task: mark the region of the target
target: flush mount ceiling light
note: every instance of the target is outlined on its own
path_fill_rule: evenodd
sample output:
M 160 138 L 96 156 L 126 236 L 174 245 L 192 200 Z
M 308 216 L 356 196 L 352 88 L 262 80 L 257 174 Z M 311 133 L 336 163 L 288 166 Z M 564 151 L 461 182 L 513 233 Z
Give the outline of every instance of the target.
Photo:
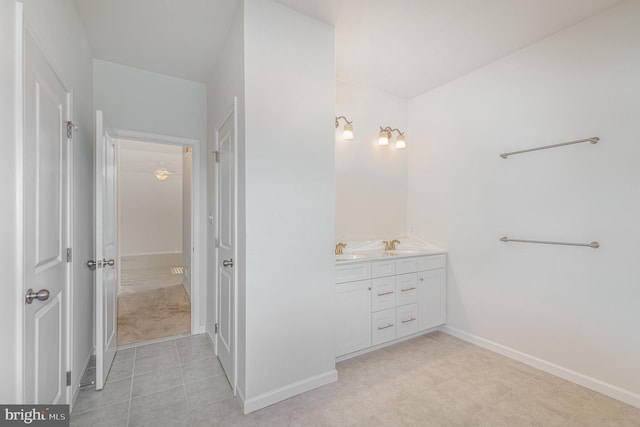
M 339 125 L 339 120 L 342 119 L 345 121 L 345 125 L 343 127 L 343 139 L 348 140 L 353 140 L 354 137 L 352 121 L 350 121 L 344 116 L 337 116 L 335 122 L 335 128 L 338 128 L 340 124 Z
M 166 180 L 169 176 L 173 174 L 172 172 L 168 171 L 164 165 L 164 162 L 160 162 L 160 167 L 153 172 L 155 176 L 158 180 L 162 181 Z
M 395 144 L 395 148 L 406 148 L 406 142 L 405 137 L 403 132 L 396 128 L 385 127 L 385 128 L 380 127 L 379 137 L 378 142 L 379 145 L 388 145 L 394 131 L 398 133 Z

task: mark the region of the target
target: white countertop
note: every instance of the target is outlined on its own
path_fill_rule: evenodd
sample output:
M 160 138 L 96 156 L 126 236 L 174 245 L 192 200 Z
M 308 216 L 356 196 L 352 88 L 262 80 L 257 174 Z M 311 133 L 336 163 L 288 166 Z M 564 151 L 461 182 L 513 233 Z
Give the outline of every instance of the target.
M 401 258 L 446 254 L 447 251 L 430 244 L 422 242 L 417 243 L 413 241 L 396 245 L 396 250 L 385 251 L 380 242 L 376 241 L 363 241 L 361 242 L 347 242 L 347 246 L 342 255 L 336 255 L 336 265 L 343 265 L 352 263 L 365 262 L 392 258 L 396 259 Z

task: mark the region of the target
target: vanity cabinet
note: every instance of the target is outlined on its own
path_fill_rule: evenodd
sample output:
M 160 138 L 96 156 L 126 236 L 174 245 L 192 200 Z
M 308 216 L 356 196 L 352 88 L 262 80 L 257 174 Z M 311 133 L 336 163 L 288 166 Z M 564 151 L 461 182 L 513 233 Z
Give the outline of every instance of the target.
M 359 262 L 336 266 L 336 290 L 337 306 L 336 339 L 336 356 L 343 356 L 439 326 L 446 322 L 446 285 L 445 254 L 432 255 Z

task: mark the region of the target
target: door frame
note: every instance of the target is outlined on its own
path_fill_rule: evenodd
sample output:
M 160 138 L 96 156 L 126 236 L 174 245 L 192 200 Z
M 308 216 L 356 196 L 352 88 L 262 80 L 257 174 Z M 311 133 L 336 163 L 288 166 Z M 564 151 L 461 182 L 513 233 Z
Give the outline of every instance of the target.
M 232 107 L 215 128 L 214 133 L 214 144 L 213 155 L 218 149 L 218 144 L 219 132 L 226 121 L 232 118 L 234 133 L 232 143 L 234 155 L 233 167 L 234 191 L 233 197 L 234 211 L 234 227 L 233 231 L 234 239 L 233 257 L 235 266 L 239 266 L 238 259 L 238 98 L 234 96 Z M 236 269 L 233 276 L 233 314 L 232 319 L 233 325 L 233 341 L 231 347 L 233 366 L 233 384 L 231 384 L 234 396 L 237 392 L 238 363 L 237 360 L 238 322 L 238 274 Z M 215 245 L 213 254 L 214 260 L 214 296 L 213 301 L 214 323 L 219 323 L 219 318 L 220 314 L 217 309 L 220 290 L 220 284 L 218 278 L 219 261 L 217 244 Z M 218 179 L 219 169 L 216 162 L 213 163 L 214 169 L 213 173 L 214 179 L 213 191 L 214 199 L 214 241 L 217 241 L 219 225 L 218 186 Z M 217 337 L 214 331 L 213 337 L 214 353 L 218 355 Z
M 206 297 L 206 265 L 200 261 L 206 250 L 206 240 L 202 234 L 205 230 L 203 223 L 205 217 L 201 210 L 202 191 L 206 191 L 206 186 L 201 185 L 200 181 L 201 167 L 200 163 L 201 149 L 201 141 L 197 139 L 172 136 L 115 128 L 110 128 L 110 134 L 115 139 L 121 139 L 152 143 L 190 147 L 192 151 L 191 208 L 191 243 L 192 247 L 191 262 L 191 299 L 191 335 L 204 333 L 205 311 L 201 309 L 201 303 Z
M 18 380 L 17 395 L 22 403 L 26 403 L 26 393 L 25 334 L 24 318 L 25 312 L 26 267 L 24 253 L 26 243 L 24 235 L 25 220 L 24 155 L 25 146 L 24 131 L 26 124 L 24 111 L 25 81 L 26 36 L 29 35 L 43 55 L 66 94 L 66 101 L 67 107 L 65 112 L 66 120 L 73 123 L 73 90 L 67 87 L 50 57 L 34 33 L 24 21 L 24 7 L 22 1 L 16 1 L 15 22 L 16 26 L 15 55 L 15 103 L 16 167 L 17 183 L 16 187 L 17 231 L 16 257 L 19 264 L 17 313 L 19 320 L 16 324 L 19 342 L 16 347 Z M 64 327 L 66 336 L 65 372 L 72 371 L 74 342 L 73 337 L 73 280 L 74 262 L 67 262 L 65 267 L 66 273 L 66 282 L 63 288 L 66 294 L 64 303 L 66 307 L 63 316 L 66 323 Z M 74 224 L 73 208 L 75 203 L 73 188 L 74 171 L 72 138 L 66 138 L 67 150 L 66 155 L 67 169 L 66 180 L 63 184 L 67 196 L 66 217 L 66 233 L 64 237 L 67 248 L 73 248 Z M 66 403 L 72 406 L 74 394 L 72 384 L 67 386 L 64 394 Z

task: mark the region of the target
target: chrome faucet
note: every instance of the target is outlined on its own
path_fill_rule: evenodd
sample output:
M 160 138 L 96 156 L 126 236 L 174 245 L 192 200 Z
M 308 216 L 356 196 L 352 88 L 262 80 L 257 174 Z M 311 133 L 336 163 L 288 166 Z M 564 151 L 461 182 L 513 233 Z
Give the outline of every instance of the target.
M 335 255 L 339 255 L 343 254 L 343 249 L 348 245 L 345 243 L 340 242 L 336 244 L 335 249 Z
M 385 251 L 396 250 L 396 246 L 395 248 L 396 243 L 400 243 L 400 241 L 395 239 L 391 241 L 383 241 Z

